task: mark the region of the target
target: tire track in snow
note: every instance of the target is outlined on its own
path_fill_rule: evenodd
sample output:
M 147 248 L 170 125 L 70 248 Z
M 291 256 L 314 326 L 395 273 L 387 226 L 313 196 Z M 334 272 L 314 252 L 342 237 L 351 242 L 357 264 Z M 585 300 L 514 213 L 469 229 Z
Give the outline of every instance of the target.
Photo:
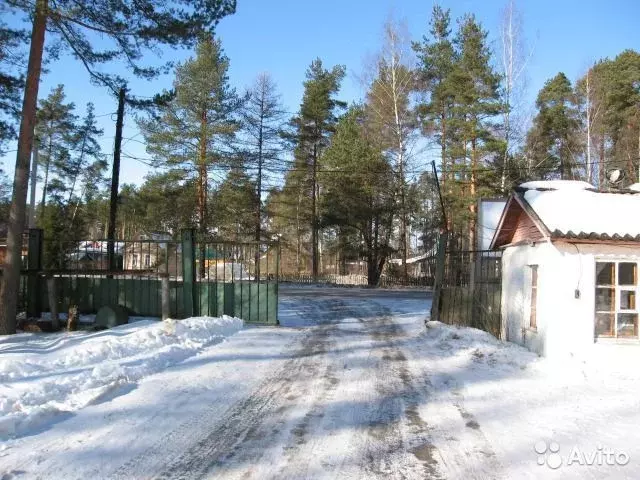
M 385 400 L 377 413 L 378 421 L 369 432 L 370 441 L 374 446 L 368 456 L 367 472 L 376 476 L 398 478 L 442 478 L 438 466 L 438 451 L 430 439 L 430 427 L 420 416 L 418 412 L 419 405 L 426 401 L 430 386 L 428 382 L 420 382 L 413 377 L 409 368 L 407 358 L 400 345 L 408 336 L 401 327 L 392 320 L 387 309 L 380 307 L 378 311 L 378 318 L 371 330 L 374 340 L 383 344 L 381 368 L 378 370 L 376 388 Z
M 161 438 L 154 447 L 123 465 L 111 478 L 158 478 L 165 479 L 230 478 L 372 478 L 443 478 L 439 468 L 440 453 L 431 440 L 431 427 L 420 416 L 419 407 L 428 400 L 430 386 L 428 381 L 414 377 L 402 345 L 412 337 L 390 317 L 388 310 L 373 301 L 314 298 L 300 306 L 302 313 L 321 319 L 320 325 L 310 329 L 291 358 L 266 379 L 245 399 L 220 416 L 214 407 Z
M 331 325 L 321 325 L 310 330 L 302 340 L 300 348 L 284 365 L 263 381 L 251 395 L 225 413 L 221 419 L 214 405 L 202 415 L 195 417 L 164 437 L 148 450 L 129 461 L 110 476 L 115 479 L 136 478 L 192 479 L 204 477 L 211 469 L 229 464 L 238 464 L 240 459 L 245 460 L 247 468 L 264 454 L 266 438 L 277 444 L 287 432 L 287 417 L 295 407 L 294 400 L 299 397 L 291 393 L 298 383 L 311 387 L 311 394 L 332 385 L 322 358 L 331 341 L 330 336 Z M 323 324 L 330 321 L 344 305 L 340 302 L 333 300 L 321 305 L 317 303 L 303 307 L 307 314 L 323 318 Z M 300 424 L 298 438 L 305 428 Z

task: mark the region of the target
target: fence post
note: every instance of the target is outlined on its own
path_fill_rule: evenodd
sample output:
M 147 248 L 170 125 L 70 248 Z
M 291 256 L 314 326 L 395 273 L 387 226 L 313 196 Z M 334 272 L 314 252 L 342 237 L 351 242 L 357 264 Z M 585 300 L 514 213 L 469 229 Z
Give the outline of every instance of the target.
M 161 300 L 162 320 L 167 320 L 170 316 L 170 298 L 169 277 L 167 273 L 161 273 Z
M 36 318 L 40 317 L 42 308 L 41 301 L 41 286 L 39 278 L 39 274 L 42 268 L 43 229 L 29 229 L 28 238 L 28 247 L 27 266 L 28 270 L 27 293 L 27 318 Z
M 181 232 L 182 253 L 183 287 L 183 304 L 185 318 L 191 317 L 196 315 L 196 298 L 197 300 L 196 291 L 196 267 L 195 244 L 195 229 L 186 229 Z
M 447 242 L 447 233 L 441 233 L 438 239 L 438 244 L 436 258 L 436 273 L 434 281 L 434 285 L 430 319 L 433 321 L 439 321 L 440 317 L 441 289 L 444 275 L 445 259 L 445 254 Z
M 280 240 L 277 241 L 276 256 L 276 271 L 275 294 L 275 298 L 278 299 L 279 293 L 279 284 L 281 280 L 280 276 L 281 270 L 281 245 Z M 278 318 L 279 314 L 279 303 L 276 299 L 276 304 L 275 308 L 276 316 L 275 320 L 277 325 L 281 324 L 280 323 Z
M 59 322 L 58 296 L 56 276 L 52 275 L 47 275 L 47 284 L 48 300 L 51 318 L 52 329 L 56 331 L 60 329 Z
M 477 325 L 478 318 L 478 314 L 477 310 L 478 306 L 478 300 L 475 295 L 476 277 L 476 256 L 472 252 L 472 257 L 469 263 L 469 293 L 471 297 L 471 312 L 470 325 L 474 328 L 482 328 Z

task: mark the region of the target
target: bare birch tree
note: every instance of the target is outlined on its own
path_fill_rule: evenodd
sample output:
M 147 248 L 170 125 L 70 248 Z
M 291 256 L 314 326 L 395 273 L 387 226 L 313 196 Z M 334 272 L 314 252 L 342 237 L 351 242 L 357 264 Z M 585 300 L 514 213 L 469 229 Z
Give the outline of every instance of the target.
M 407 195 L 407 168 L 411 158 L 412 146 L 415 141 L 416 123 L 415 114 L 411 104 L 411 97 L 415 89 L 415 73 L 412 68 L 410 41 L 406 25 L 391 19 L 384 24 L 384 35 L 382 48 L 376 59 L 376 65 L 368 82 L 367 104 L 366 102 L 369 124 L 374 130 L 391 161 L 397 183 L 396 194 L 399 218 L 399 245 L 402 257 L 402 266 L 403 276 L 407 278 L 408 235 L 409 217 Z
M 502 99 L 504 106 L 503 114 L 504 130 L 504 148 L 500 187 L 502 192 L 506 194 L 507 186 L 507 178 L 510 166 L 510 159 L 514 150 L 522 143 L 525 119 L 524 104 L 524 96 L 526 88 L 526 68 L 532 52 L 527 53 L 523 32 L 523 22 L 521 13 L 517 8 L 514 0 L 509 0 L 503 11 L 500 29 L 501 53 L 501 64 L 503 79 Z
M 595 132 L 601 116 L 602 100 L 602 92 L 598 92 L 598 76 L 593 72 L 597 64 L 591 63 L 583 77 L 579 79 L 576 85 L 576 92 L 582 117 L 582 121 L 584 128 L 584 151 L 585 177 L 586 181 L 593 184 L 595 182 L 598 187 L 600 183 L 600 168 L 599 162 L 594 161 L 593 148 Z

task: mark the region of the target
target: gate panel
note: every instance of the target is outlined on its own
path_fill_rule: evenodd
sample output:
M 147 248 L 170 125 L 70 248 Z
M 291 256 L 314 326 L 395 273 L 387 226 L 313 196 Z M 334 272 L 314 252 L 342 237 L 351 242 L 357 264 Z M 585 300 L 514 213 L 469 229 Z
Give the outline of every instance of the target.
M 486 331 L 499 338 L 501 333 L 501 262 L 502 252 L 487 250 L 462 250 L 456 249 L 452 242 L 440 242 L 441 248 L 445 248 L 444 255 L 439 254 L 442 272 L 442 283 L 434 290 L 439 297 L 434 299 L 435 317 L 444 323 L 473 327 Z M 449 249 L 443 246 L 449 243 Z
M 277 284 L 279 280 L 279 244 L 275 242 L 227 242 L 199 239 L 195 242 L 196 302 L 200 309 L 200 315 L 219 315 L 224 314 L 237 317 L 251 323 L 277 324 Z

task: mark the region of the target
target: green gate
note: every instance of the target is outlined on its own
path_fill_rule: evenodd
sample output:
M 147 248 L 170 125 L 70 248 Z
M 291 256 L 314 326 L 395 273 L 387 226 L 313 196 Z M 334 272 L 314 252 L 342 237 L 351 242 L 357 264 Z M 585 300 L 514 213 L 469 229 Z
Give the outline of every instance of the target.
M 277 324 L 278 308 L 278 276 L 279 244 L 275 242 L 224 242 L 197 238 L 193 230 L 183 230 L 180 241 L 165 239 L 63 242 L 56 239 L 43 239 L 41 230 L 32 230 L 29 235 L 28 268 L 23 271 L 24 307 L 30 317 L 40 317 L 40 312 L 49 310 L 47 286 L 47 278 L 55 279 L 56 297 L 59 301 L 58 310 L 65 313 L 71 305 L 76 305 L 80 313 L 95 313 L 104 305 L 123 305 L 132 315 L 158 317 L 162 316 L 162 289 L 163 279 L 168 285 L 170 317 L 177 318 L 230 315 L 250 323 Z M 109 258 L 109 243 L 113 244 L 114 259 Z

